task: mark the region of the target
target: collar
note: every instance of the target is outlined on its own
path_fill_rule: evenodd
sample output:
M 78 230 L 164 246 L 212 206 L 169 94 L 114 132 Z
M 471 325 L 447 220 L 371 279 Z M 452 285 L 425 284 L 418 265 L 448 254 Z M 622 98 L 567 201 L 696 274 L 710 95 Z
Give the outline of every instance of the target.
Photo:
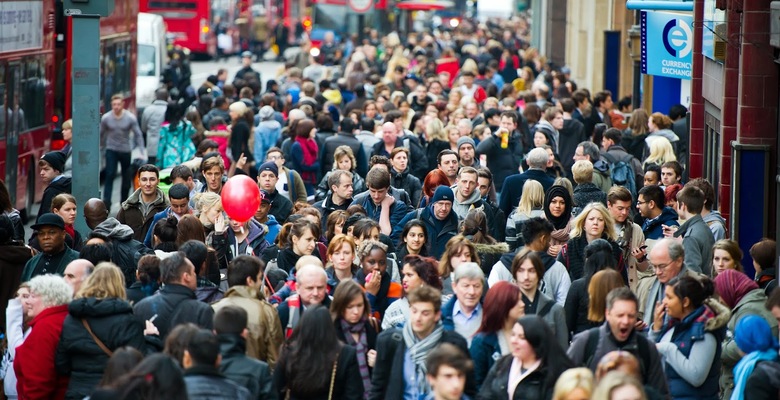
M 470 318 L 476 314 L 481 313 L 481 306 L 478 302 L 476 307 L 472 310 L 471 314 L 467 314 L 466 312 L 462 310 L 460 306 L 460 301 L 456 300 L 454 305 L 453 312 L 453 316 L 456 315 L 461 314 L 468 318 Z
M 55 182 L 64 177 L 64 174 L 63 176 L 62 174 L 57 176 L 53 179 L 52 179 L 51 183 Z
M 221 378 L 225 378 L 224 377 L 215 366 L 207 365 L 194 365 L 184 371 L 184 376 L 212 376 Z

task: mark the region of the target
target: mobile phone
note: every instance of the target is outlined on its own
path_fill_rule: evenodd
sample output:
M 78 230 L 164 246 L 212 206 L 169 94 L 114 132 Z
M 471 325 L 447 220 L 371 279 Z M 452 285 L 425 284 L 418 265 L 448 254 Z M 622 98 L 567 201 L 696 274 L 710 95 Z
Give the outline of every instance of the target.
M 648 248 L 648 246 L 646 245 L 641 246 L 639 248 L 640 250 L 644 250 Z

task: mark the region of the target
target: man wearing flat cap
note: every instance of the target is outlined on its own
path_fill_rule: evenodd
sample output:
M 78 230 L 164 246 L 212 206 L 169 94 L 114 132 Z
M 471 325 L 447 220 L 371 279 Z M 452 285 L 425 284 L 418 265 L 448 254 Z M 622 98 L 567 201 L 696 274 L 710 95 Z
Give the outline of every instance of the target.
M 37 223 L 31 227 L 37 231 L 37 236 L 41 252 L 29 260 L 26 264 L 22 274 L 21 282 L 26 282 L 35 276 L 47 274 L 55 274 L 63 275 L 68 264 L 72 261 L 79 258 L 79 253 L 69 248 L 65 242 L 65 224 L 63 220 L 59 215 L 52 213 L 47 213 L 40 215 Z
M 51 205 L 53 198 L 62 193 L 66 193 L 70 194 L 72 190 L 72 182 L 71 178 L 63 175 L 66 159 L 66 155 L 59 151 L 53 151 L 43 155 L 43 156 L 38 162 L 39 174 L 44 183 L 49 184 L 44 191 L 38 214 L 39 218 L 43 214 L 51 212 Z

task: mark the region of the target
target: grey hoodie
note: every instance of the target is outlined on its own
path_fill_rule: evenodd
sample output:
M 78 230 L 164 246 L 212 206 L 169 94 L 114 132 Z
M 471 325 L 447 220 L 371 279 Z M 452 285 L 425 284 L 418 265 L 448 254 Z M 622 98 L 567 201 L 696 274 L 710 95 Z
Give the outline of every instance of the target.
M 128 239 L 132 239 L 134 232 L 130 227 L 121 223 L 116 219 L 112 217 L 109 217 L 95 228 L 93 232 L 102 236 L 106 236 L 112 240 L 118 240 L 123 241 Z
M 671 130 L 667 129 L 660 129 L 660 130 L 650 133 L 645 139 L 647 145 L 649 146 L 651 142 L 654 138 L 659 136 L 667 139 L 673 144 L 678 141 L 679 141 L 679 137 Z
M 474 204 L 475 203 L 481 200 L 480 191 L 476 189 L 472 192 L 471 196 L 462 202 L 458 201 L 458 195 L 456 194 L 454 198 L 452 209 L 457 215 L 459 220 L 464 220 L 468 214 L 468 213 Z M 457 189 L 457 185 L 455 185 L 451 187 L 453 192 L 457 193 Z
M 702 216 L 703 219 L 713 233 L 714 239 L 716 241 L 726 238 L 726 221 L 721 215 L 719 211 L 714 210 L 705 216 Z

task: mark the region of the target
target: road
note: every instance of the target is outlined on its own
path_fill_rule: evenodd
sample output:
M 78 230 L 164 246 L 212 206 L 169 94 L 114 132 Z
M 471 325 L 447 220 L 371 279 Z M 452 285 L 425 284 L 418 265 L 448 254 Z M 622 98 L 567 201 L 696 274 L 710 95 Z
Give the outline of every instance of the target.
M 227 68 L 230 82 L 241 67 L 240 61 L 234 56 L 228 60 L 220 62 L 208 61 L 196 61 L 191 63 L 192 76 L 191 79 L 192 85 L 197 89 L 206 79 L 209 75 L 216 74 L 217 70 L 221 68 Z M 253 68 L 260 73 L 263 81 L 263 90 L 267 80 L 275 78 L 279 70 L 284 64 L 276 62 L 262 62 L 260 63 L 253 63 Z M 111 215 L 114 217 L 120 208 L 120 203 L 116 202 L 120 197 L 119 193 L 121 189 L 121 173 L 118 171 L 114 186 L 114 192 L 112 197 L 115 201 L 111 208 Z M 35 218 L 31 218 L 25 228 L 25 236 L 28 240 L 33 232 L 31 227 L 34 223 Z M 33 205 L 31 215 L 37 215 L 39 206 L 39 203 Z M 84 208 L 81 203 L 77 208 L 80 214 Z M 85 237 L 87 233 L 83 233 Z

